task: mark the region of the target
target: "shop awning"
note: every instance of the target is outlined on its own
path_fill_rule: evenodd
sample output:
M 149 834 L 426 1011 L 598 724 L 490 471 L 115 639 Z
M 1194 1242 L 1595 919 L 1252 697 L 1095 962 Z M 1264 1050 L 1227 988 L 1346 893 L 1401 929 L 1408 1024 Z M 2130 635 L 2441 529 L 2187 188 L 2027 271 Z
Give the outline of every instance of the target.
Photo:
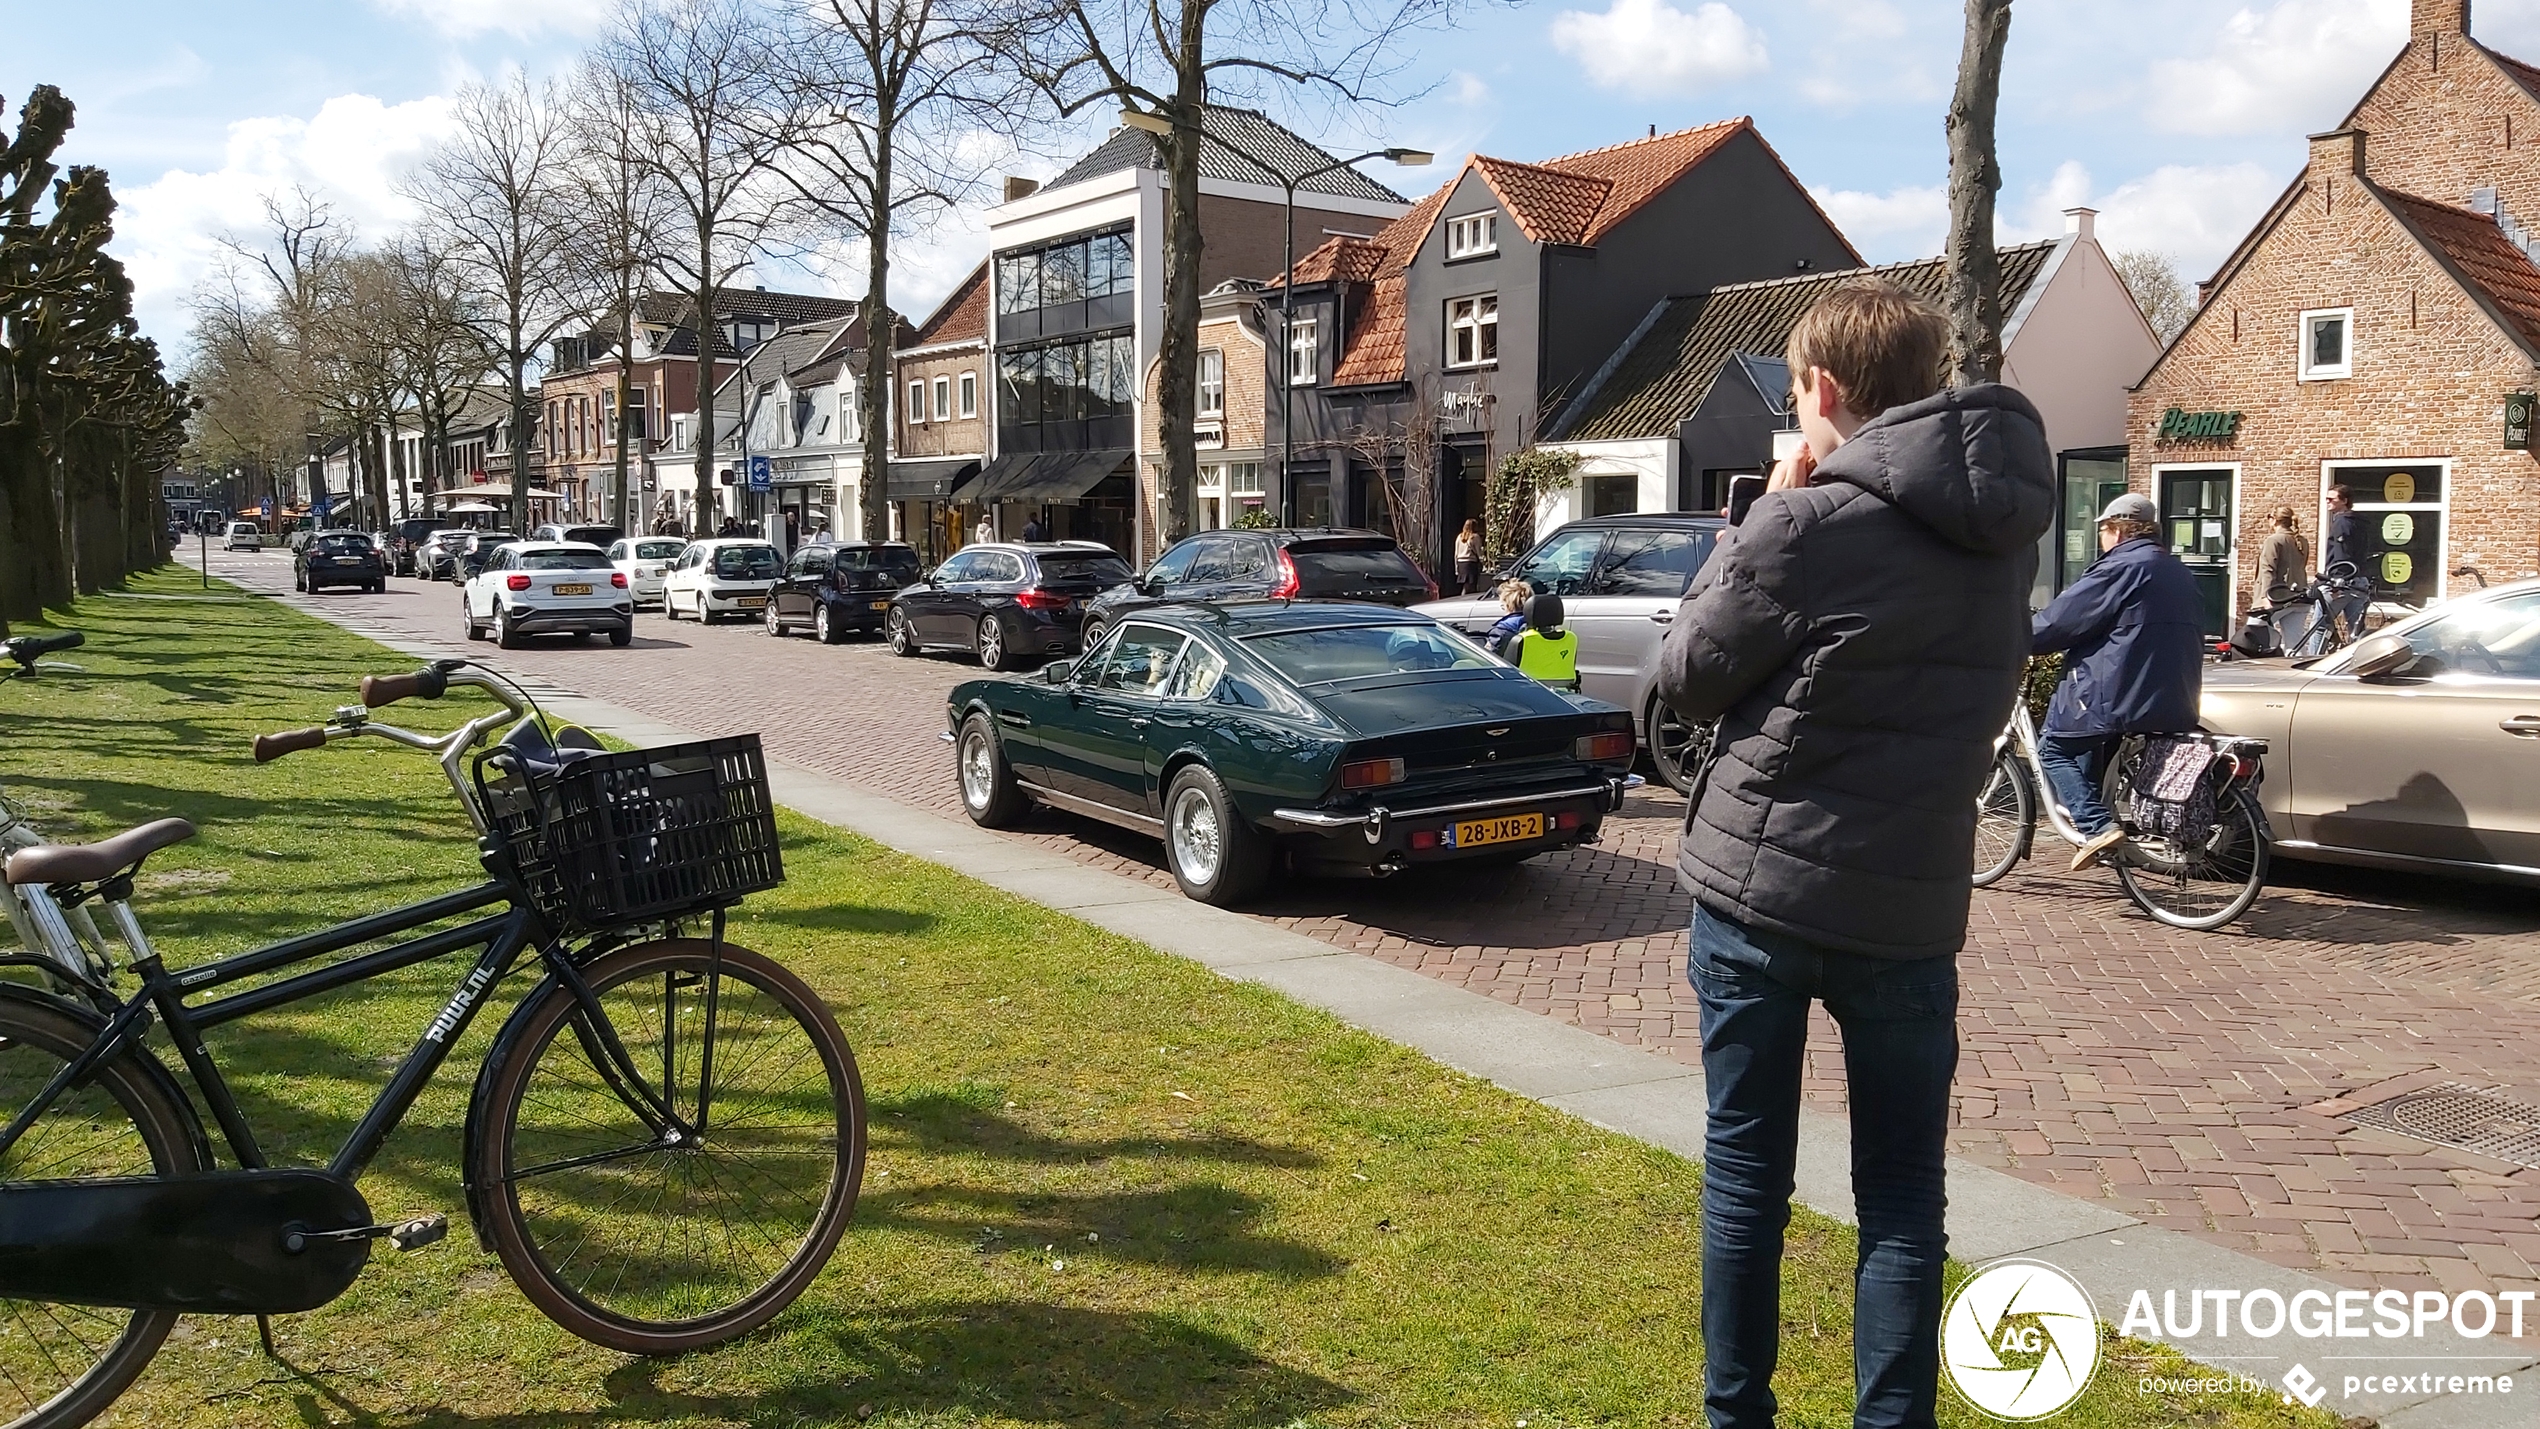
M 981 470 L 976 458 L 928 461 L 892 461 L 888 468 L 886 498 L 892 501 L 945 499 Z
M 1122 468 L 1132 454 L 1127 448 L 1008 455 L 993 462 L 963 500 L 981 503 L 1034 503 L 1075 501 Z

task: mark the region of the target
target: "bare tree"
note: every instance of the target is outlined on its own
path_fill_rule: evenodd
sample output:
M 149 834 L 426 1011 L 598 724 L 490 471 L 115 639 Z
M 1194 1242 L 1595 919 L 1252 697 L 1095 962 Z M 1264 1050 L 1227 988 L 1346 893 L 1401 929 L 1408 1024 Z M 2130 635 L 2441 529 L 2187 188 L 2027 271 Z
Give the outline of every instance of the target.
M 608 506 L 617 524 L 632 534 L 637 528 L 629 468 L 637 444 L 657 434 L 646 431 L 632 380 L 637 306 L 649 278 L 657 269 L 670 216 L 668 197 L 657 173 L 647 164 L 644 117 L 630 82 L 607 64 L 586 56 L 575 78 L 572 107 L 575 184 L 586 197 L 582 243 L 590 270 L 605 277 L 602 317 L 611 325 L 618 363 L 615 402 L 615 455 Z
M 1203 249 L 1198 184 L 1205 118 L 1216 88 L 1278 87 L 1345 104 L 1372 100 L 1390 75 L 1392 42 L 1407 31 L 1451 17 L 1457 0 L 1157 0 L 1117 11 L 1094 0 L 1050 0 L 1052 8 L 1015 28 L 1007 42 L 1025 72 L 1069 116 L 1102 102 L 1116 102 L 1135 126 L 1154 134 L 1166 182 L 1163 283 L 1165 310 L 1158 354 L 1166 540 L 1188 535 L 1196 520 L 1196 413 L 1200 270 Z
M 1998 381 L 2002 364 L 2001 278 L 1994 240 L 1995 199 L 2002 182 L 1996 151 L 1995 125 L 2003 57 L 2013 0 L 1965 0 L 1965 35 L 1956 87 L 1945 124 L 1950 154 L 1946 305 L 1952 328 L 1951 381 L 1960 386 Z
M 749 0 L 626 0 L 594 55 L 620 82 L 636 116 L 643 164 L 660 186 L 683 241 L 661 245 L 660 266 L 691 298 L 696 339 L 695 382 L 698 421 L 693 470 L 700 509 L 711 497 L 715 440 L 713 399 L 718 335 L 715 297 L 791 214 L 794 191 L 774 173 L 779 159 L 801 128 L 784 110 L 788 97 L 775 77 L 783 64 L 774 17 Z
M 398 295 L 382 338 L 393 353 L 404 398 L 413 404 L 421 437 L 421 470 L 417 476 L 427 502 L 449 484 L 448 449 L 451 421 L 469 392 L 495 370 L 496 363 L 483 341 L 483 325 L 463 284 L 457 261 L 437 243 L 445 236 L 422 230 L 405 235 L 388 254 Z
M 981 140 L 1012 136 L 1031 113 L 1031 90 L 998 53 L 1001 8 L 991 0 L 828 0 L 797 43 L 786 46 L 783 78 L 794 99 L 785 109 L 805 120 L 777 171 L 807 205 L 864 246 L 866 293 L 858 311 L 865 339 L 865 366 L 858 383 L 858 426 L 863 435 L 859 501 L 862 529 L 869 540 L 888 533 L 888 432 L 899 315 L 889 302 L 893 239 L 924 228 L 981 191 L 989 161 Z
M 2113 266 L 2162 345 L 2173 341 L 2194 315 L 2198 303 L 2170 253 L 2147 250 L 2129 250 L 2112 255 Z
M 512 530 L 528 530 L 529 463 L 537 430 L 527 393 L 527 372 L 552 340 L 587 314 L 588 281 L 572 247 L 578 209 L 566 187 L 570 146 L 563 105 L 553 82 L 534 88 L 518 73 L 500 84 L 467 86 L 453 99 L 454 137 L 429 157 L 414 187 L 438 242 L 478 300 L 472 307 L 485 346 L 495 357 L 505 381 L 510 417 Z

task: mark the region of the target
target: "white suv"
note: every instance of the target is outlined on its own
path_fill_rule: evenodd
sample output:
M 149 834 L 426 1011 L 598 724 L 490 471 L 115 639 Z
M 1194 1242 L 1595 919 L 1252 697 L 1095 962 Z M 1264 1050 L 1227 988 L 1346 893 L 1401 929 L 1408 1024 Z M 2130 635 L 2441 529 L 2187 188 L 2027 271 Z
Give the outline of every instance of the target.
M 481 571 L 462 586 L 463 625 L 469 640 L 484 640 L 489 628 L 503 648 L 517 648 L 527 635 L 607 633 L 613 646 L 628 647 L 633 639 L 633 609 L 627 579 L 598 547 L 580 543 L 514 541 L 498 547 Z

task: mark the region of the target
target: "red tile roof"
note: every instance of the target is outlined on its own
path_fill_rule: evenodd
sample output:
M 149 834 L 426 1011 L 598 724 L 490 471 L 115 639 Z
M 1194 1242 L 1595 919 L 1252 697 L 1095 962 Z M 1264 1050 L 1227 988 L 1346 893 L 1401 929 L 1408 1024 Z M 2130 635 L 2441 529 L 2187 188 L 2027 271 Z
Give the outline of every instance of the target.
M 1341 387 L 1399 382 L 1405 371 L 1407 315 L 1406 279 L 1399 271 L 1377 281 L 1356 318 L 1344 349 L 1334 368 L 1333 385 Z
M 2483 299 L 2526 352 L 2540 352 L 2540 269 L 2522 249 L 2508 239 L 2491 216 L 2384 189 L 2380 194 L 2409 226 L 2468 283 L 2473 297 Z
M 1736 134 L 1754 129 L 1750 117 L 1739 118 L 1552 159 L 1540 167 L 1605 182 L 1611 186 L 1593 219 L 1577 242 L 1591 247 L 1625 219 L 1701 163 Z
M 1333 282 L 1367 283 L 1373 281 L 1388 257 L 1387 251 L 1378 241 L 1342 235 L 1330 238 L 1296 263 L 1295 280 L 1300 286 Z
M 927 347 L 962 342 L 984 342 L 987 335 L 988 303 L 988 264 L 984 259 L 902 345 L 909 347 Z
M 1612 180 L 1477 155 L 1470 162 L 1528 237 L 1540 244 L 1583 245 L 1614 187 Z

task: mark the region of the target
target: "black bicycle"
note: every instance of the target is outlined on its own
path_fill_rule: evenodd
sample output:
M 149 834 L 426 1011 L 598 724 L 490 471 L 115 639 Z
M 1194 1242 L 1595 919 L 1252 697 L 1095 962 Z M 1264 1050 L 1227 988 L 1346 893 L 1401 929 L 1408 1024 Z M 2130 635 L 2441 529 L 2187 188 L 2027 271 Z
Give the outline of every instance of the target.
M 102 908 L 139 986 L 126 997 L 75 947 L 35 947 L 0 959 L 0 1234 L 0 1405 L 15 1426 L 78 1426 L 105 1409 L 142 1370 L 182 1314 L 278 1314 L 314 1309 L 344 1292 L 379 1239 L 413 1250 L 447 1233 L 444 1215 L 380 1222 L 355 1183 L 489 999 L 521 990 L 478 1070 L 466 1123 L 463 1185 L 474 1229 L 536 1308 L 578 1336 L 617 1350 L 656 1355 L 716 1344 L 755 1329 L 793 1302 L 827 1262 L 856 1204 L 865 1151 L 863 1092 L 851 1050 L 816 993 L 775 961 L 724 939 L 726 909 L 783 879 L 764 767 L 755 735 L 610 755 L 582 730 L 548 725 L 509 682 L 454 660 L 403 676 L 370 678 L 326 726 L 258 738 L 259 762 L 342 738 L 378 736 L 435 754 L 476 827 L 488 882 L 196 967 L 165 968 L 129 907 L 146 857 L 192 835 L 184 820 L 165 819 L 90 845 L 42 845 L 8 853 L 6 880 L 41 905 Z M 327 1166 L 274 1167 L 204 1045 L 207 1030 L 399 969 L 472 951 L 473 962 Z M 437 738 L 370 722 L 368 710 L 462 686 L 487 690 L 505 707 Z M 195 1109 L 156 1047 L 173 1047 L 235 1164 L 221 1169 Z

